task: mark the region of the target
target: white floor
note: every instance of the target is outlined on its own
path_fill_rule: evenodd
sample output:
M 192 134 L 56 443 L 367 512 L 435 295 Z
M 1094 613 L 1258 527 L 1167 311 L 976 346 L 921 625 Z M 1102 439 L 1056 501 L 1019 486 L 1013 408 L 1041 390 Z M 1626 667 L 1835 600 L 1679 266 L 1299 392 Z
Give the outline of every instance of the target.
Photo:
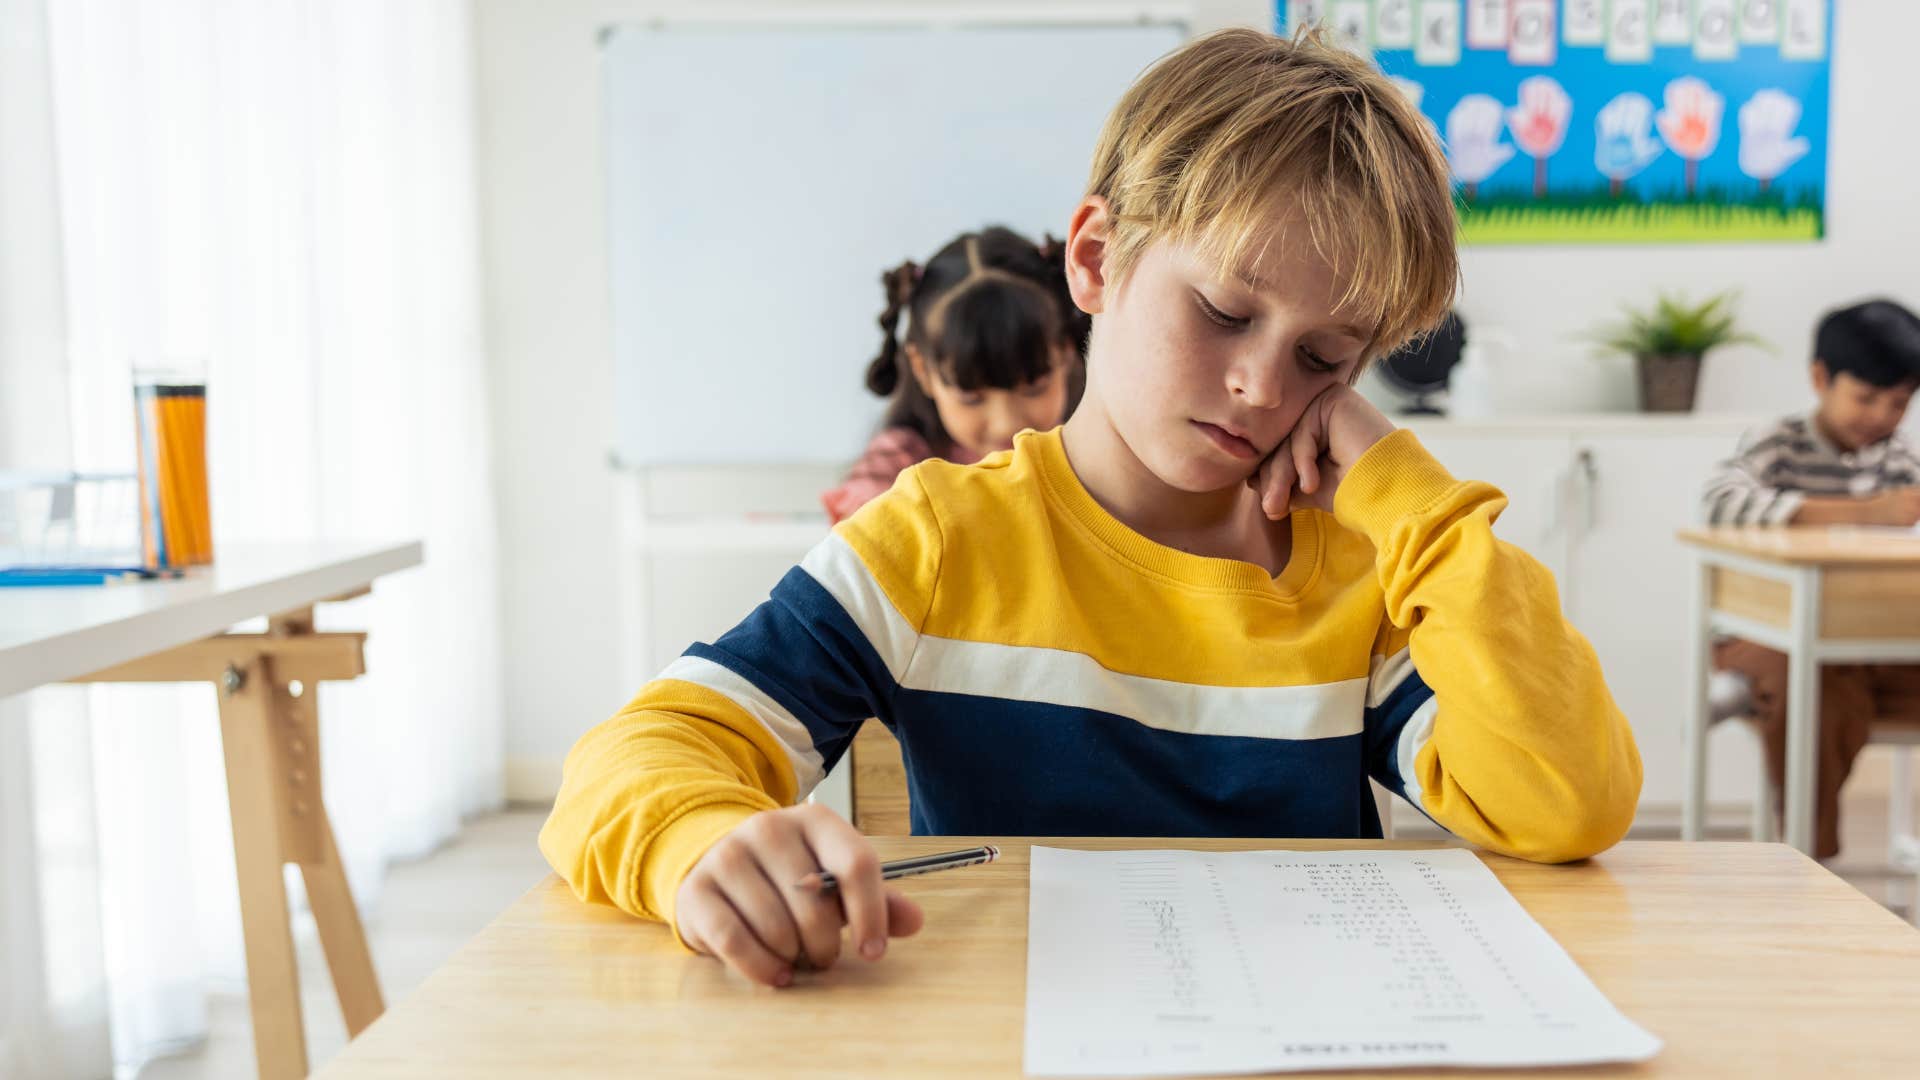
M 394 868 L 376 914 L 367 927 L 376 967 L 390 1006 L 408 994 L 508 904 L 548 872 L 534 844 L 545 810 L 515 810 L 471 823 L 458 840 L 426 860 Z M 1886 867 L 1886 749 L 1872 748 L 1863 756 L 1845 794 L 1844 851 L 1832 868 L 1871 897 L 1910 917 L 1915 887 L 1913 873 L 1890 874 Z M 196 1052 L 158 1062 L 141 1071 L 138 1080 L 195 1080 L 254 1076 L 250 1026 L 244 994 L 219 995 L 211 1002 L 212 1028 L 209 1040 Z M 310 1061 L 316 1069 L 344 1045 L 345 1033 L 316 940 L 309 929 L 298 940 Z M 1678 822 L 1649 817 L 1635 827 L 1636 839 L 1677 839 Z M 1744 818 L 1729 815 L 1713 830 L 1715 838 L 1744 839 Z

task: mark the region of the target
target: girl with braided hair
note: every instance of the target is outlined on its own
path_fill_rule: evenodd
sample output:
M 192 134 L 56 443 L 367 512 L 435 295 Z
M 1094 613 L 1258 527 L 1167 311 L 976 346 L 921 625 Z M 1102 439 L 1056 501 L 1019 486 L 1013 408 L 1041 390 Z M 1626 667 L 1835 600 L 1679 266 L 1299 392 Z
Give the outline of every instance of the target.
M 954 238 L 922 268 L 910 260 L 882 274 L 887 304 L 878 321 L 884 333 L 881 350 L 865 372 L 868 390 L 892 399 L 881 428 L 840 486 L 822 495 L 823 504 L 835 524 L 890 487 L 900 471 L 934 457 L 967 464 L 1013 446 L 1013 436 L 1026 429 L 1049 430 L 1063 421 L 1076 404 L 1083 379 L 1081 359 L 1088 321 L 1067 293 L 1060 243 L 1049 235 L 1038 245 L 1006 227 L 994 226 Z M 909 319 L 903 342 L 898 331 L 902 315 Z

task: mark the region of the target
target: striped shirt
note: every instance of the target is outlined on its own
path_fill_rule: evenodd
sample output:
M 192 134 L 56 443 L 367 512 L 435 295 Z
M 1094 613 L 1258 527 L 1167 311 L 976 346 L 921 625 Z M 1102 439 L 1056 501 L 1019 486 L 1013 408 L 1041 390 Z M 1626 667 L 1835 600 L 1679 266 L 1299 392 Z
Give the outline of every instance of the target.
M 1824 436 L 1809 415 L 1794 415 L 1745 434 L 1734 457 L 1722 463 L 1709 479 L 1702 498 L 1706 522 L 1715 525 L 1783 525 L 1789 523 L 1808 496 L 1865 498 L 1892 488 L 1920 484 L 1920 458 L 1901 434 L 1854 451 L 1843 451 Z
M 871 717 L 889 726 L 903 747 L 916 835 L 1379 837 L 1381 826 L 1367 781 L 1376 780 L 1456 835 L 1500 852 L 1545 862 L 1581 858 L 1613 844 L 1633 820 L 1642 771 L 1631 728 L 1611 697 L 1592 647 L 1566 622 L 1549 572 L 1492 532 L 1506 498 L 1487 484 L 1457 481 L 1405 430 L 1362 455 L 1339 486 L 1334 512 L 1295 510 L 1290 560 L 1279 575 L 1245 561 L 1205 557 L 1158 544 L 1113 518 L 1080 483 L 1056 431 L 1019 435 L 1015 448 L 970 467 L 924 462 L 834 530 L 742 623 L 713 642 L 692 645 L 626 707 L 576 744 L 540 846 L 579 897 L 670 922 L 678 884 L 710 844 L 754 814 L 804 799 Z

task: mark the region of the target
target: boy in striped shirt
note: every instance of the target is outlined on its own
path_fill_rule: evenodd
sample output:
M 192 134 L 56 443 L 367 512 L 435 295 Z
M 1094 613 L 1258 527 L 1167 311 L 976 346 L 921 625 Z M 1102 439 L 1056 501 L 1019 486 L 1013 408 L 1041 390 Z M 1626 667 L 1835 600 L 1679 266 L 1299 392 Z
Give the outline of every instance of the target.
M 788 986 L 799 963 L 832 964 L 844 931 L 868 961 L 922 924 L 918 906 L 881 882 L 873 845 L 828 809 L 798 804 L 871 716 L 890 726 L 903 748 L 916 834 L 1379 837 L 1371 777 L 1462 838 L 1523 859 L 1573 861 L 1611 846 L 1631 824 L 1641 784 L 1641 759 L 1592 649 L 1565 621 L 1551 574 L 1492 532 L 1506 498 L 1486 484 L 1459 480 L 1351 388 L 1363 366 L 1440 321 L 1457 290 L 1456 225 L 1446 162 L 1432 127 L 1371 63 L 1324 42 L 1229 29 L 1195 40 L 1149 68 L 1118 103 L 1098 141 L 1087 192 L 1070 220 L 1064 268 L 1074 303 L 1091 317 L 1085 396 L 1069 421 L 970 467 L 929 460 L 836 528 L 746 621 L 712 644 L 697 644 L 573 749 L 541 848 L 579 897 L 672 924 L 684 943 L 767 985 Z M 837 898 L 797 885 L 821 868 L 837 875 Z
M 1703 507 L 1708 522 L 1719 525 L 1865 525 L 1912 527 L 1920 522 L 1920 457 L 1899 429 L 1920 382 L 1920 317 L 1892 301 L 1874 300 L 1828 313 L 1816 329 L 1812 380 L 1818 404 L 1811 413 L 1791 416 L 1745 435 L 1737 454 L 1718 468 L 1705 487 Z M 1821 736 L 1816 805 L 1816 857 L 1828 859 L 1839 852 L 1839 793 L 1875 719 L 1920 722 L 1920 667 L 1909 665 L 1827 665 L 1821 671 Z M 1715 666 L 1747 679 L 1752 717 L 1761 733 L 1774 792 L 1783 790 L 1787 664 L 1785 654 L 1752 642 L 1732 638 L 1715 645 Z

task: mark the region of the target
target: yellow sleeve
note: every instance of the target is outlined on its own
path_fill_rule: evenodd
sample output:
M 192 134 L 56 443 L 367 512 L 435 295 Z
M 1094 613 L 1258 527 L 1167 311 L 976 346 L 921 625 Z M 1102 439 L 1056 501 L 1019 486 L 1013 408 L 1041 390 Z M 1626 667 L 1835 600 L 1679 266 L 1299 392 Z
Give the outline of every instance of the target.
M 587 732 L 567 756 L 560 793 L 539 838 L 542 852 L 579 898 L 672 924 L 678 884 L 712 844 L 753 814 L 803 799 L 846 750 L 859 726 L 870 717 L 890 718 L 895 692 L 931 603 L 940 557 L 940 531 L 923 486 L 910 470 L 895 487 L 844 522 L 777 585 L 766 602 L 714 644 L 696 643 L 614 717 Z
M 1507 499 L 1489 484 L 1457 481 L 1405 430 L 1374 445 L 1352 468 L 1335 495 L 1336 518 L 1373 541 L 1387 624 L 1381 636 L 1369 698 L 1369 746 L 1376 751 L 1374 772 L 1444 828 L 1491 850 L 1537 862 L 1583 859 L 1616 844 L 1633 821 L 1643 775 L 1631 728 L 1613 700 L 1592 646 L 1564 619 L 1554 579 L 1534 558 L 1495 537 L 1492 528 Z

